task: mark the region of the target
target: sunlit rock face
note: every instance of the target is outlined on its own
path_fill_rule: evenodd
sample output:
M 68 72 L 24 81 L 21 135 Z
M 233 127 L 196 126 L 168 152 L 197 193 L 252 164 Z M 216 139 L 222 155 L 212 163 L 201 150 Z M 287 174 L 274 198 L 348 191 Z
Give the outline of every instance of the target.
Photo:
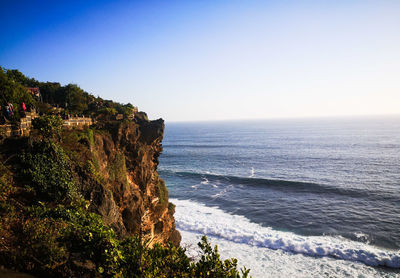
M 93 161 L 97 164 L 97 175 L 79 175 L 81 190 L 85 198 L 89 200 L 91 210 L 101 215 L 105 224 L 111 226 L 121 238 L 127 235 L 139 234 L 152 245 L 156 243 L 166 244 L 170 240 L 175 246 L 180 244 L 180 233 L 175 229 L 174 212 L 174 206 L 168 202 L 168 192 L 163 181 L 157 174 L 158 158 L 162 151 L 162 143 L 164 128 L 164 123 L 162 119 L 151 121 L 136 119 L 135 121 L 117 122 L 107 122 L 98 124 L 97 131 L 93 135 L 93 142 L 87 144 Z

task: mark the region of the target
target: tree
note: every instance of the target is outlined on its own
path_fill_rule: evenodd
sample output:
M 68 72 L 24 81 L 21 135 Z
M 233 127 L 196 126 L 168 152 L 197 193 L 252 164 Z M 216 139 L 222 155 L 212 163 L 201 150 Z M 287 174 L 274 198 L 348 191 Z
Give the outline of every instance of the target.
M 38 130 L 41 135 L 45 138 L 49 139 L 54 138 L 60 138 L 63 124 L 63 120 L 60 117 L 52 115 L 46 115 L 33 119 L 32 121 L 32 125 L 34 129 Z
M 14 69 L 15 70 L 7 70 L 6 73 L 9 79 L 14 81 L 26 87 L 34 87 L 38 86 L 39 82 L 36 80 L 32 78 L 30 78 L 26 76 L 18 70 Z
M 65 104 L 65 96 L 64 96 L 61 84 L 57 82 L 47 82 L 45 83 L 41 83 L 40 86 L 40 91 L 42 96 L 43 102 L 45 102 L 54 105 L 60 105 L 64 106 Z
M 7 105 L 8 103 L 12 103 L 14 108 L 13 110 L 14 114 L 13 114 L 15 119 L 19 119 L 20 116 L 19 113 L 22 102 L 24 102 L 26 106 L 36 105 L 36 100 L 32 96 L 26 89 L 24 86 L 17 82 L 13 78 L 21 79 L 23 80 L 28 78 L 24 76 L 18 71 L 14 72 L 13 74 L 9 74 L 10 71 L 6 71 L 0 67 L 0 106 Z
M 64 88 L 64 92 L 66 100 L 67 106 L 66 108 L 73 113 L 80 114 L 81 114 L 88 109 L 88 94 L 81 89 L 80 87 L 75 84 L 69 84 Z

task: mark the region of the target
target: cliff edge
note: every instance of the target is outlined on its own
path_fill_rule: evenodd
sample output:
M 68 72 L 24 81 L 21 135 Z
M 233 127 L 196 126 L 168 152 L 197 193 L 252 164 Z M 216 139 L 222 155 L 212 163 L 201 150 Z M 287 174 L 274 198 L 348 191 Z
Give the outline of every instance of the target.
M 105 277 L 110 277 L 117 273 L 130 277 L 131 273 L 142 273 L 143 268 L 130 269 L 145 256 L 155 260 L 164 257 L 143 253 L 166 249 L 170 252 L 178 252 L 186 264 L 187 259 L 179 245 L 181 237 L 175 228 L 174 211 L 175 206 L 168 201 L 168 191 L 164 182 L 157 173 L 158 159 L 162 151 L 162 142 L 164 131 L 164 120 L 149 121 L 140 115 L 133 120 L 112 120 L 100 121 L 92 126 L 79 129 L 62 129 L 62 120 L 55 116 L 45 116 L 37 118 L 30 136 L 3 137 L 0 144 L 0 266 L 30 273 L 42 277 L 96 277 L 101 274 Z M 148 261 L 155 266 L 154 262 Z
M 158 158 L 162 151 L 162 142 L 164 131 L 164 121 L 160 119 L 155 121 L 129 121 L 121 122 L 117 121 L 101 123 L 95 129 L 91 129 L 87 134 L 87 138 L 79 141 L 80 146 L 87 155 L 82 157 L 86 162 L 82 161 L 82 167 L 74 172 L 80 172 L 79 179 L 80 189 L 85 199 L 90 201 L 89 209 L 101 215 L 104 223 L 113 228 L 119 237 L 139 234 L 152 245 L 154 243 L 160 243 L 164 245 L 170 241 L 177 247 L 180 242 L 180 234 L 175 228 L 175 222 L 173 217 L 174 205 L 168 202 L 168 192 L 164 182 L 157 174 Z M 68 131 L 64 136 L 71 136 L 75 131 Z M 67 140 L 64 145 L 67 150 L 70 145 Z

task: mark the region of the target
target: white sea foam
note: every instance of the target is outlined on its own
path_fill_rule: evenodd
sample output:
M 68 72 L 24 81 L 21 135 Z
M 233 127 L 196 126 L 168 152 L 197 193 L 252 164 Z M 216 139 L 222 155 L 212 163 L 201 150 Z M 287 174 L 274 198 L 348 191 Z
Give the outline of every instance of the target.
M 214 199 L 220 197 L 224 195 L 230 190 L 233 188 L 233 185 L 230 185 L 228 186 L 222 190 L 215 194 L 211 196 Z
M 201 183 L 202 184 L 208 184 L 209 182 L 209 180 L 205 177 L 203 177 Z
M 254 223 L 242 216 L 229 214 L 216 207 L 208 207 L 204 205 L 187 200 L 181 200 L 173 199 L 172 202 L 176 204 L 176 211 L 175 215 L 177 228 L 185 234 L 190 233 L 199 235 L 205 234 L 223 242 L 227 242 L 231 244 L 240 244 L 241 248 L 249 248 L 253 250 L 262 250 L 262 252 L 270 252 L 284 254 L 291 257 L 296 256 L 306 257 L 325 261 L 329 260 L 336 261 L 345 261 L 359 266 L 359 262 L 369 266 L 385 266 L 393 268 L 400 268 L 400 251 L 392 251 L 383 249 L 360 242 L 351 241 L 343 238 L 327 236 L 302 236 L 289 232 L 278 231 L 268 227 L 263 227 L 258 224 Z
M 367 234 L 360 232 L 356 232 L 353 234 L 357 237 L 356 238 L 364 242 L 368 243 L 370 242 L 369 237 Z
M 251 169 L 249 177 L 250 178 L 254 177 L 255 171 L 255 170 L 252 166 Z
M 317 257 L 305 256 L 301 254 L 293 254 L 280 250 L 276 250 L 237 243 L 217 237 L 207 236 L 212 245 L 217 244 L 222 259 L 234 257 L 238 259 L 239 267 L 245 266 L 251 270 L 250 275 L 254 278 L 312 278 L 331 277 L 340 278 L 338 277 L 379 278 L 383 277 L 390 278 L 396 278 L 400 277 L 399 273 L 390 272 L 365 265 L 361 263 L 334 259 L 327 257 Z M 185 231 L 181 231 L 182 239 L 181 245 L 187 248 L 187 253 L 190 257 L 199 258 L 199 249 L 197 245 L 201 238 L 201 234 Z

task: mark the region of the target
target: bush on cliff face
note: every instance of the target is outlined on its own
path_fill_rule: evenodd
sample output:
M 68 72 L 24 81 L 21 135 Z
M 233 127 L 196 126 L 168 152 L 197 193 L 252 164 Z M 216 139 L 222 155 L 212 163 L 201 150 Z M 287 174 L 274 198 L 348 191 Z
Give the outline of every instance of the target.
M 63 124 L 63 120 L 60 117 L 52 115 L 46 115 L 33 119 L 32 121 L 32 125 L 34 129 L 38 130 L 41 135 L 45 138 L 49 138 L 54 137 L 59 138 L 61 134 Z
M 108 168 L 109 176 L 112 181 L 115 181 L 127 184 L 126 172 L 126 168 L 125 157 L 121 152 L 116 152 L 116 153 Z
M 49 141 L 38 141 L 33 142 L 32 146 L 21 155 L 21 160 L 23 168 L 22 173 L 27 187 L 33 188 L 38 195 L 50 200 L 57 200 L 61 201 L 68 197 L 73 198 L 76 191 L 75 184 L 70 170 L 71 166 L 69 162 L 68 158 L 62 149 L 57 143 Z
M 119 249 L 119 243 L 113 230 L 110 228 L 104 225 L 99 215 L 92 213 L 88 213 L 83 210 L 74 212 L 78 215 L 63 231 L 62 242 L 66 243 L 67 250 L 72 253 L 79 253 L 81 257 L 93 261 L 97 267 L 97 271 L 111 276 L 116 273 L 119 273 L 118 266 L 119 261 L 123 258 Z
M 166 187 L 165 182 L 161 179 L 160 178 L 157 184 L 158 193 L 159 199 L 159 206 L 164 206 L 168 200 L 168 191 Z
M 6 200 L 9 195 L 10 194 L 11 194 L 13 190 L 11 173 L 10 172 L 5 165 L 1 162 L 0 163 L 0 201 L 2 201 Z
M 198 244 L 202 252 L 201 259 L 197 262 L 192 262 L 185 253 L 185 249 L 179 247 L 175 247 L 171 245 L 164 247 L 156 244 L 151 248 L 147 248 L 141 243 L 137 237 L 127 238 L 121 243 L 123 258 L 121 265 L 122 277 L 144 277 L 148 278 L 163 277 L 196 277 L 201 278 L 205 277 L 222 278 L 247 278 L 250 271 L 245 268 L 241 270 L 242 276 L 237 269 L 237 259 L 231 259 L 222 261 L 218 252 L 217 247 L 213 249 L 205 236 L 203 236 L 202 241 Z
M 89 261 L 94 266 L 93 273 L 103 273 L 104 276 L 110 277 L 119 272 L 118 262 L 121 260 L 121 253 L 119 250 L 119 242 L 113 230 L 103 224 L 100 216 L 89 212 L 85 207 L 83 202 L 67 206 L 61 205 L 53 207 L 53 204 L 47 203 L 42 203 L 30 207 L 25 210 L 30 219 L 35 219 L 35 225 L 30 225 L 29 234 L 24 233 L 25 227 L 23 229 L 23 237 L 27 243 L 20 247 L 20 253 L 27 254 L 24 261 L 29 261 L 30 268 L 21 269 L 35 274 L 44 273 L 48 276 L 53 277 L 75 277 L 79 276 L 77 272 L 73 270 L 73 266 L 76 262 L 85 261 Z M 46 260 L 53 263 L 47 263 L 34 259 L 39 254 L 35 250 L 43 250 L 43 255 L 46 255 Z M 30 234 L 33 235 L 34 242 L 31 245 Z M 87 268 L 84 272 L 90 272 Z M 31 246 L 36 246 L 33 250 Z
M 156 243 L 151 249 L 136 236 L 118 240 L 112 230 L 103 224 L 99 216 L 89 212 L 83 208 L 59 205 L 54 208 L 48 208 L 52 205 L 43 203 L 26 209 L 25 220 L 14 218 L 13 229 L 13 235 L 17 240 L 7 253 L 0 249 L 0 263 L 7 267 L 11 267 L 20 271 L 29 272 L 40 277 L 94 277 L 98 275 L 105 277 L 144 277 L 149 278 L 172 277 L 224 277 L 231 278 L 248 277 L 248 270 L 244 269 L 241 276 L 237 268 L 237 263 L 235 259 L 222 261 L 219 256 L 217 248 L 212 249 L 204 236 L 199 246 L 202 251 L 201 259 L 197 262 L 192 262 L 185 253 L 185 249 L 171 245 L 164 247 Z M 85 267 L 79 266 L 80 262 L 85 262 Z
M 166 247 L 156 244 L 151 248 L 146 248 L 146 243 L 142 243 L 138 237 L 129 237 L 121 242 L 121 247 L 123 258 L 120 265 L 123 277 L 189 277 L 190 261 L 186 255 L 184 249 L 170 245 Z
M 241 277 L 237 269 L 237 260 L 233 258 L 223 261 L 221 260 L 219 255 L 217 245 L 213 249 L 208 241 L 206 236 L 203 236 L 201 241 L 198 245 L 202 251 L 201 259 L 196 263 L 192 264 L 192 276 L 195 277 Z M 248 277 L 250 270 L 244 267 L 241 271 L 243 276 L 243 278 Z
M 64 245 L 59 243 L 59 239 L 61 235 L 61 230 L 64 223 L 56 221 L 50 218 L 46 218 L 42 219 L 38 218 L 29 218 L 22 223 L 21 232 L 17 235 L 20 245 L 15 261 L 19 266 L 20 269 L 26 270 L 37 274 L 46 275 L 46 273 L 52 272 L 60 265 L 64 265 L 68 258 L 68 252 Z

